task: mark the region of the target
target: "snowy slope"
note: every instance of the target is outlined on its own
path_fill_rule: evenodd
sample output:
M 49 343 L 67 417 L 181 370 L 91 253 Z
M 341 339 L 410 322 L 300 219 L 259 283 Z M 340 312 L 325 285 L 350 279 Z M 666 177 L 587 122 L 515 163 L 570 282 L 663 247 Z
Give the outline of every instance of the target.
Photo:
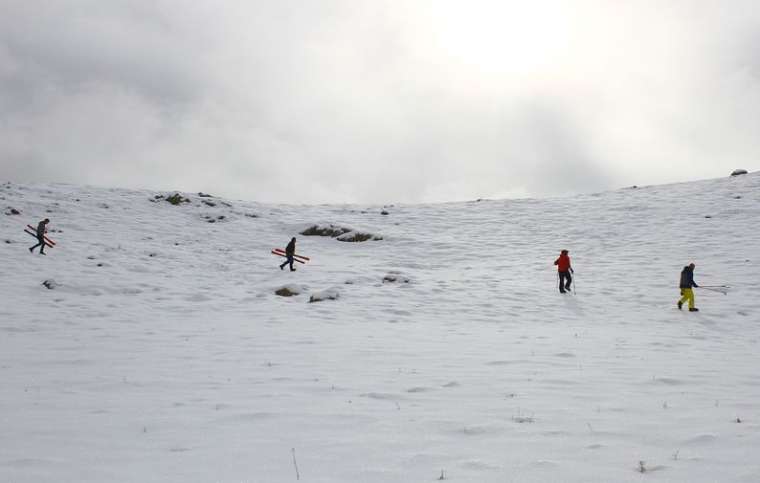
M 755 458 L 760 442 L 760 300 L 760 174 L 548 200 L 511 200 L 387 207 L 347 206 L 277 206 L 188 195 L 193 202 L 175 206 L 153 197 L 159 193 L 58 185 L 1 185 L 0 207 L 20 210 L 21 215 L 0 215 L 0 482 L 102 482 L 106 481 L 289 482 L 309 482 L 425 482 L 439 478 L 459 482 L 760 481 L 760 464 Z M 693 260 L 698 284 L 730 284 L 729 295 L 697 290 L 699 314 L 677 311 L 679 271 Z M 331 223 L 381 235 L 384 240 L 353 243 L 296 234 L 309 225 Z M 569 249 L 576 270 L 577 295 L 559 295 L 553 263 L 561 248 Z M 284 246 L 292 235 L 299 237 L 298 251 L 313 259 L 295 272 L 280 271 L 269 249 Z M 45 217 L 51 218 L 50 236 L 60 244 L 44 257 L 26 251 L 35 241 L 21 229 Z M 340 298 L 309 304 L 309 295 L 332 288 Z M 287 283 L 302 287 L 302 295 L 286 298 L 273 293 Z M 49 291 L 40 283 L 52 278 L 60 285 Z M 382 282 L 394 270 L 396 282 Z

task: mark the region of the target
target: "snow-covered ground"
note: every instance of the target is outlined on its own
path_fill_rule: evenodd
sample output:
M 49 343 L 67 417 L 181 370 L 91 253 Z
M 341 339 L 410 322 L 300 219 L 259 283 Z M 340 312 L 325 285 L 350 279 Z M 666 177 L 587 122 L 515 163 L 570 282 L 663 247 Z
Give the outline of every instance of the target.
M 1 185 L 0 208 L 22 212 L 0 217 L 0 482 L 290 482 L 415 482 L 436 481 L 491 482 L 760 481 L 760 299 L 760 173 L 739 177 L 546 200 L 507 200 L 411 206 L 277 206 L 188 195 L 193 202 L 174 206 L 153 196 L 164 193 L 55 185 Z M 699 313 L 677 311 L 679 271 L 693 260 L 697 284 L 730 284 L 730 294 L 696 290 Z M 297 235 L 311 224 L 343 226 L 381 236 L 383 240 L 349 243 L 326 237 Z M 553 261 L 563 247 L 569 249 L 576 271 L 577 295 L 559 295 Z M 270 249 L 284 246 L 292 236 L 298 237 L 298 252 L 313 258 L 295 272 L 280 271 Z M 59 243 L 44 257 L 26 251 L 35 241 L 21 230 L 45 217 L 51 218 L 49 236 Z M 302 292 L 292 298 L 274 295 L 285 284 Z M 336 295 L 338 299 L 309 303 L 310 295 Z M 40 284 L 49 278 L 59 284 L 51 291 Z

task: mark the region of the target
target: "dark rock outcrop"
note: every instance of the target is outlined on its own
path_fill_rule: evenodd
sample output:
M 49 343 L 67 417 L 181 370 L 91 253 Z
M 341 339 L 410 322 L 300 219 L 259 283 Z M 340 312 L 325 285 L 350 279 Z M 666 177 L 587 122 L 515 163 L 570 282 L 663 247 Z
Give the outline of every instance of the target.
M 377 241 L 384 239 L 380 236 L 369 233 L 354 231 L 350 232 L 337 237 L 337 240 L 343 242 L 362 242 L 370 240 Z
M 42 285 L 46 287 L 47 289 L 52 290 L 58 287 L 59 285 L 55 280 L 51 279 L 48 279 L 44 281 L 43 280 Z
M 275 290 L 275 294 L 279 296 L 288 297 L 300 295 L 302 291 L 302 288 L 296 285 L 285 285 Z
M 409 283 L 410 281 L 409 277 L 403 276 L 399 271 L 389 271 L 383 278 L 383 283 Z
M 337 237 L 344 234 L 348 233 L 352 231 L 351 229 L 330 224 L 325 226 L 318 225 L 314 225 L 300 232 L 301 235 L 306 236 L 320 236 Z

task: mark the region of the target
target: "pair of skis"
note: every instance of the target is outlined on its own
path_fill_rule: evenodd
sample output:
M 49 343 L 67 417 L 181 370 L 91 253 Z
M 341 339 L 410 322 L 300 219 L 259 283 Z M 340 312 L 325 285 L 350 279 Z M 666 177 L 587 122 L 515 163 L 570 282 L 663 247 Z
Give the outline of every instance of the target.
M 310 258 L 302 255 L 294 254 L 293 259 L 294 257 L 294 260 L 302 264 L 304 264 L 309 261 L 310 261 Z M 280 248 L 274 248 L 276 249 L 272 249 L 271 253 L 275 255 L 283 257 L 287 257 L 286 251 Z
M 35 238 L 37 238 L 36 229 L 30 225 L 27 225 L 24 231 Z M 46 246 L 52 248 L 56 245 L 56 242 L 49 238 L 45 235 L 43 235 L 44 241 Z

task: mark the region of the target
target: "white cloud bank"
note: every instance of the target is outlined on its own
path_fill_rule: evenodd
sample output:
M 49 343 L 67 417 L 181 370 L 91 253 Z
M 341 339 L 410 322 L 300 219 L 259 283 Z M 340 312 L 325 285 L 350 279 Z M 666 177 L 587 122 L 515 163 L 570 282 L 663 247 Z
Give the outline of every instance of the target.
M 178 0 L 105 2 L 90 0 L 52 2 L 4 0 L 0 17 L 0 178 L 22 181 L 51 181 L 210 191 L 234 197 L 277 202 L 414 202 L 522 195 L 548 195 L 725 175 L 738 166 L 757 170 L 760 147 L 760 53 L 760 17 L 752 2 L 670 2 L 456 1 L 187 2 Z

